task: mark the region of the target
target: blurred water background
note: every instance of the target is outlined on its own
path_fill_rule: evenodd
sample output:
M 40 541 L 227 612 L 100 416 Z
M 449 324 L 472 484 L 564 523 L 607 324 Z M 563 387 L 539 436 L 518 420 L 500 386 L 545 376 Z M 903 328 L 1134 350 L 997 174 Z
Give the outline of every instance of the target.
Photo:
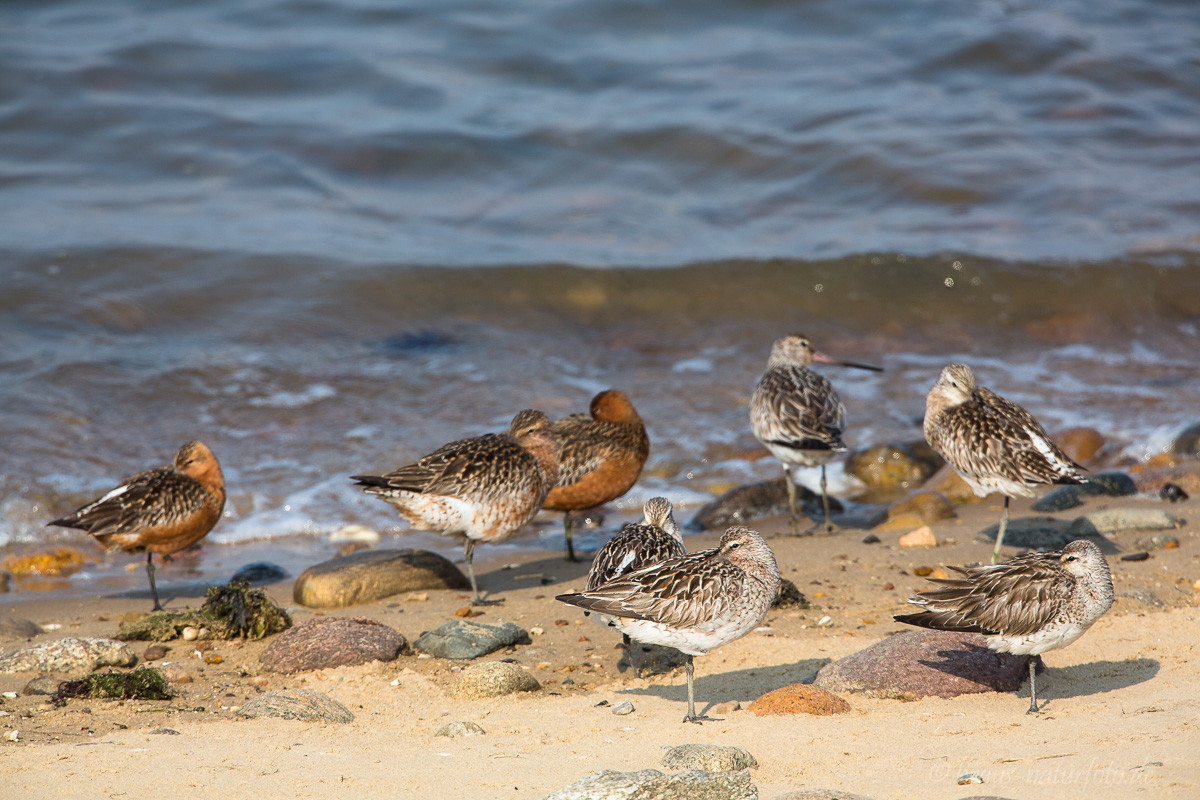
M 972 362 L 984 383 L 1032 409 L 1051 430 L 1084 423 L 1102 430 L 1124 460 L 1146 458 L 1197 415 L 1200 371 L 1200 6 L 1190 0 L 845 2 L 561 0 L 94 2 L 5 2 L 0 15 L 0 546 L 82 538 L 43 524 L 133 472 L 167 461 L 185 439 L 204 438 L 222 461 L 230 490 L 227 512 L 208 545 L 316 541 L 348 522 L 400 531 L 391 507 L 359 495 L 346 475 L 393 468 L 453 439 L 503 428 L 516 410 L 533 405 L 555 416 L 585 410 L 592 393 L 613 385 L 632 396 L 653 438 L 646 476 L 613 513 L 629 515 L 654 493 L 694 507 L 729 485 L 779 474 L 772 459 L 753 460 L 745 406 L 775 336 L 799 329 L 830 354 L 885 365 L 884 375 L 827 369 L 849 408 L 851 447 L 919 438 L 924 393 L 948 360 Z M 557 519 L 548 517 L 508 547 L 557 547 Z M 403 541 L 457 553 L 453 542 L 417 535 Z

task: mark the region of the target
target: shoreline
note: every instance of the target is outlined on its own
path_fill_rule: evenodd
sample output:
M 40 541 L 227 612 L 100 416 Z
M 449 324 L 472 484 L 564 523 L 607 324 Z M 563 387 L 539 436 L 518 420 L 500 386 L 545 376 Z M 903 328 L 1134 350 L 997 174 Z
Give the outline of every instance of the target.
M 810 609 L 773 609 L 761 630 L 696 661 L 697 708 L 721 707 L 722 722 L 682 725 L 685 695 L 682 671 L 641 679 L 617 670 L 619 637 L 553 600 L 553 595 L 582 585 L 588 564 L 568 564 L 557 551 L 481 554 L 481 586 L 505 604 L 482 609 L 481 622 L 509 621 L 545 631 L 527 644 L 480 660 L 514 659 L 539 678 L 541 691 L 480 701 L 455 700 L 446 689 L 465 663 L 418 656 L 290 676 L 262 672 L 257 657 L 266 642 L 215 642 L 203 653 L 221 655 L 221 664 L 207 664 L 179 640 L 165 658 L 193 676 L 175 701 L 70 701 L 64 709 L 52 709 L 40 696 L 4 700 L 0 729 L 21 731 L 18 742 L 0 742 L 14 792 L 25 797 L 82 797 L 124 792 L 137 797 L 181 785 L 184 796 L 255 791 L 271 796 L 341 797 L 351 790 L 373 796 L 470 797 L 541 797 L 599 770 L 661 769 L 659 747 L 694 742 L 737 745 L 751 752 L 762 765 L 750 775 L 764 799 L 802 788 L 828 787 L 876 798 L 957 798 L 980 794 L 1051 799 L 1084 786 L 1096 798 L 1126 798 L 1133 789 L 1159 797 L 1192 797 L 1200 781 L 1193 757 L 1200 740 L 1194 679 L 1200 628 L 1200 592 L 1191 588 L 1200 575 L 1199 500 L 1169 506 L 1189 523 L 1173 532 L 1180 546 L 1134 563 L 1110 556 L 1117 602 L 1078 643 L 1048 655 L 1039 693 L 1049 703 L 1040 717 L 1025 717 L 1028 690 L 906 702 L 845 695 L 852 711 L 834 717 L 756 717 L 744 705 L 766 691 L 808 680 L 824 662 L 855 652 L 907 627 L 891 621 L 910 592 L 927 585 L 914 568 L 984 560 L 991 549 L 974 532 L 994 523 L 998 507 L 988 501 L 956 507 L 959 518 L 932 525 L 939 547 L 900 549 L 894 532 L 877 544 L 862 543 L 866 530 L 848 528 L 829 536 L 791 537 L 781 517 L 756 521 L 780 560 L 781 572 L 809 598 Z M 149 611 L 148 590 L 96 598 L 39 598 L 34 592 L 5 603 L 3 614 L 63 625 L 33 641 L 76 635 L 112 636 L 123 614 Z M 347 608 L 295 613 L 297 624 L 315 616 L 370 617 L 393 627 L 411 642 L 468 604 L 467 592 L 429 591 L 423 601 L 399 596 Z M 327 693 L 350 708 L 358 719 L 346 725 L 239 718 L 234 710 L 253 695 L 283 688 L 308 688 Z M 453 719 L 476 721 L 487 735 L 448 740 L 432 734 Z M 1144 498 L 1094 498 L 1060 517 L 1112 506 L 1164 506 Z M 204 590 L 169 592 L 168 610 L 200 605 Z M 33 673 L 0 674 L 0 691 L 20 692 Z M 291 579 L 264 587 L 276 602 L 291 607 Z M 713 545 L 720 532 L 686 536 L 689 551 Z M 47 762 L 73 778 L 68 788 L 45 781 Z M 955 783 L 966 772 L 983 775 L 986 784 L 973 790 Z M 628 699 L 635 713 L 615 717 L 610 707 Z M 1029 500 L 1017 500 L 1013 518 L 1029 516 Z M 0 646 L 6 652 L 25 641 L 4 639 Z M 165 725 L 179 736 L 150 733 Z M 1115 537 L 1123 552 L 1133 537 Z M 816 627 L 827 614 L 834 626 Z M 132 643 L 139 656 L 149 643 Z

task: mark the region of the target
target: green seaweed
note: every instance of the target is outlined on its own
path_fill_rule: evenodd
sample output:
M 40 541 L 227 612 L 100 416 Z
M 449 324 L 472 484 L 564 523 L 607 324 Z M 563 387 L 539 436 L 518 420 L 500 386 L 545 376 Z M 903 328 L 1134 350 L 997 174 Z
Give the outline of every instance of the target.
M 204 605 L 197 611 L 175 612 L 162 611 L 152 613 L 136 621 L 122 623 L 116 638 L 123 640 L 167 641 L 181 637 L 186 627 L 206 628 L 211 639 L 251 638 L 260 639 L 287 629 L 293 624 L 290 616 L 259 589 L 253 589 L 241 581 L 228 584 L 210 587 Z
M 52 698 L 53 703 L 60 707 L 66 704 L 67 699 L 81 697 L 96 699 L 120 699 L 163 700 L 170 699 L 175 696 L 166 678 L 159 669 L 152 667 L 143 667 L 131 672 L 112 671 L 93 674 L 79 680 L 63 681 Z

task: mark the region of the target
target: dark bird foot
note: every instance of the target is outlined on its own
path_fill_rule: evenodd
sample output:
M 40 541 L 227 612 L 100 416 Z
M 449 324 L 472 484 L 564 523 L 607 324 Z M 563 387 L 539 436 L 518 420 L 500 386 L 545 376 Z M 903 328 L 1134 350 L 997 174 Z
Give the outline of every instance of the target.
M 471 606 L 495 606 L 503 604 L 505 601 L 503 598 L 499 599 L 487 600 L 480 598 L 476 598 L 471 601 Z
M 715 718 L 704 715 L 686 715 L 683 720 L 683 722 L 688 723 L 701 724 L 706 721 L 710 722 L 715 721 L 723 721 L 723 718 Z

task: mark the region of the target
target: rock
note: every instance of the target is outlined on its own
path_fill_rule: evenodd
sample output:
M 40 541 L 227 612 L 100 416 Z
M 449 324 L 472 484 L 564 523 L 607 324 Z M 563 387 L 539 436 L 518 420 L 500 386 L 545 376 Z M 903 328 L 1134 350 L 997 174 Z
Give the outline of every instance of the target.
M 828 664 L 818 672 L 815 684 L 832 692 L 858 692 L 874 697 L 907 699 L 928 696 L 953 697 L 963 694 L 991 691 L 1012 692 L 1019 688 L 1027 674 L 1028 657 L 996 653 L 988 649 L 983 635 L 924 630 L 899 633 L 863 650 Z
M 1188 493 L 1179 486 L 1172 483 L 1165 483 L 1162 487 L 1159 493 L 1159 498 L 1171 503 L 1186 501 L 1189 497 Z
M 63 682 L 62 680 L 51 676 L 42 675 L 35 678 L 30 681 L 22 688 L 22 695 L 53 695 L 57 693 L 60 686 Z
M 617 665 L 618 671 L 623 672 L 632 669 L 634 676 L 643 677 L 667 673 L 686 664 L 686 656 L 676 649 L 659 645 L 630 641 Z
M 625 701 L 613 707 L 611 712 L 612 714 L 621 716 L 628 715 L 634 712 L 635 708 L 632 702 Z
M 1135 562 L 1148 560 L 1150 556 L 1149 552 L 1136 552 L 1125 554 L 1120 557 L 1120 561 L 1131 562 Z
M 63 577 L 68 576 L 82 569 L 86 564 L 96 562 L 94 557 L 77 548 L 66 546 L 59 546 L 54 548 L 20 555 L 13 554 L 5 558 L 0 567 L 17 577 L 30 576 L 53 577 Z
M 160 668 L 167 681 L 173 684 L 184 684 L 191 683 L 193 679 L 190 673 L 181 667 L 173 665 L 171 665 Z
M 1133 544 L 1135 548 L 1145 551 L 1151 551 L 1163 549 L 1175 549 L 1179 547 L 1179 542 L 1178 538 L 1170 534 L 1164 532 L 1160 532 L 1151 536 L 1143 537 L 1136 539 Z
M 1189 494 L 1195 494 L 1200 491 L 1200 460 L 1192 460 L 1179 465 L 1156 468 L 1149 468 L 1133 473 L 1131 477 L 1135 483 L 1139 492 L 1149 494 L 1158 494 L 1166 483 L 1173 483 Z
M 456 659 L 473 659 L 516 644 L 531 644 L 528 631 L 513 623 L 490 624 L 461 619 L 457 619 L 441 625 L 432 631 L 422 633 L 413 645 L 416 650 L 436 657 Z
M 160 660 L 164 658 L 170 649 L 160 644 L 155 644 L 147 647 L 142 656 L 143 660 L 150 661 Z
M 479 724 L 469 721 L 455 721 L 446 724 L 435 733 L 435 737 L 439 737 L 458 738 L 467 736 L 484 735 L 485 731 Z
M 1184 523 L 1181 519 L 1158 509 L 1138 508 L 1129 507 L 1102 510 L 1083 515 L 1073 520 L 1068 529 L 1068 533 L 1075 537 L 1111 534 L 1132 530 L 1171 530 L 1181 527 Z
M 890 518 L 886 517 L 871 529 L 881 533 L 900 532 L 907 532 L 926 525 L 925 521 L 918 515 L 914 513 L 902 513 Z
M 0 673 L 29 671 L 67 673 L 89 672 L 106 666 L 131 667 L 138 659 L 125 643 L 110 639 L 89 637 L 85 638 L 68 637 L 59 640 L 41 643 L 18 649 L 0 658 Z
M 620 772 L 608 770 L 592 774 L 547 796 L 546 800 L 682 800 L 757 800 L 758 792 L 747 771 L 732 771 L 713 774 L 697 770 L 670 774 L 651 769 L 635 772 Z
M 923 526 L 899 537 L 898 543 L 900 547 L 904 548 L 917 547 L 933 547 L 937 545 L 937 541 L 931 529 L 927 526 Z
M 327 540 L 332 543 L 343 542 L 352 542 L 372 547 L 378 544 L 382 536 L 376 531 L 368 527 L 356 524 L 349 524 L 331 533 Z
M 230 578 L 230 582 L 239 582 L 253 585 L 277 582 L 290 577 L 288 572 L 281 567 L 270 562 L 260 561 L 243 566 Z
M 1136 484 L 1129 475 L 1119 472 L 1106 472 L 1089 476 L 1088 483 L 1067 485 L 1055 489 L 1044 495 L 1032 505 L 1032 510 L 1040 512 L 1053 512 L 1065 510 L 1081 505 L 1088 496 L 1129 496 L 1137 493 Z
M 0 622 L 0 638 L 11 639 L 27 639 L 39 635 L 44 632 L 40 626 L 30 620 L 14 617 L 1 617 Z
M 770 715 L 792 715 L 802 713 L 817 715 L 829 715 L 847 712 L 851 707 L 845 700 L 820 687 L 807 684 L 795 684 L 768 692 L 755 700 L 749 706 L 749 710 L 759 716 Z
M 945 462 L 923 441 L 908 443 L 876 446 L 850 453 L 845 462 L 845 471 L 857 478 L 865 484 L 870 495 L 877 496 L 890 492 L 906 491 L 921 486 Z
M 1171 453 L 1191 458 L 1200 458 L 1200 421 L 1190 425 L 1176 436 L 1169 449 Z
M 373 619 L 315 617 L 280 634 L 260 653 L 259 660 L 267 670 L 286 674 L 342 666 L 358 665 L 372 661 L 391 661 L 397 658 L 407 645 L 406 639 L 394 629 Z
M 660 763 L 666 768 L 673 771 L 690 770 L 698 770 L 711 773 L 741 770 L 760 767 L 754 756 L 740 747 L 706 744 L 685 744 L 668 748 Z
M 151 730 L 148 734 L 157 735 L 180 735 L 179 730 L 163 727 Z
M 1159 608 L 1163 607 L 1164 603 L 1154 592 L 1143 589 L 1136 589 L 1120 592 L 1117 596 L 1121 598 L 1129 598 L 1148 606 Z M 1137 554 L 1145 556 L 1148 554 Z
M 877 535 L 873 534 L 869 534 L 861 540 L 863 544 L 876 544 L 881 542 L 881 539 Z
M 946 464 L 929 478 L 923 486 L 924 489 L 940 493 L 946 497 L 952 504 L 959 505 L 979 502 L 984 499 L 976 495 L 973 490 L 950 465 Z
M 726 528 L 733 525 L 742 525 L 754 519 L 771 516 L 786 515 L 790 513 L 785 477 L 743 486 L 729 490 L 701 508 L 686 527 L 695 531 Z M 821 496 L 798 484 L 796 490 L 797 510 L 810 514 L 822 513 Z M 844 508 L 837 499 L 830 497 L 831 512 L 841 512 Z
M 926 490 L 920 490 L 909 494 L 891 504 L 887 510 L 888 520 L 908 514 L 914 515 L 925 524 L 933 524 L 938 522 L 955 518 L 956 514 L 952 504 L 946 496 L 938 492 Z
M 476 699 L 500 696 L 517 692 L 540 691 L 541 685 L 530 672 L 518 665 L 504 662 L 483 662 L 468 666 L 461 671 L 449 690 L 450 694 L 461 699 Z
M 787 579 L 781 579 L 779 588 L 776 597 L 772 603 L 772 607 L 777 608 L 789 608 L 806 609 L 810 607 L 809 601 L 797 587 L 793 582 Z
M 1068 457 L 1080 464 L 1084 464 L 1093 460 L 1106 443 L 1102 434 L 1093 428 L 1085 427 L 1075 427 L 1052 434 L 1051 438 Z
M 354 716 L 344 705 L 322 693 L 306 689 L 293 689 L 265 693 L 249 700 L 236 712 L 241 716 L 251 718 L 274 717 L 312 722 L 325 722 L 348 723 L 354 721 Z
M 295 584 L 293 594 L 295 602 L 309 607 L 334 608 L 369 602 L 397 594 L 426 589 L 470 589 L 469 581 L 450 561 L 435 553 L 417 549 L 370 550 L 336 558 L 310 567 L 301 574 Z
M 1070 530 L 1072 522 L 1044 517 L 1023 517 L 1010 520 L 1005 534 L 1004 545 L 1008 547 L 1050 550 L 1060 549 L 1070 542 L 1084 535 Z M 994 542 L 998 532 L 998 522 L 979 532 L 980 539 Z
M 843 791 L 821 788 L 808 789 L 791 792 L 779 796 L 774 800 L 872 800 L 872 798 L 857 794 Z

